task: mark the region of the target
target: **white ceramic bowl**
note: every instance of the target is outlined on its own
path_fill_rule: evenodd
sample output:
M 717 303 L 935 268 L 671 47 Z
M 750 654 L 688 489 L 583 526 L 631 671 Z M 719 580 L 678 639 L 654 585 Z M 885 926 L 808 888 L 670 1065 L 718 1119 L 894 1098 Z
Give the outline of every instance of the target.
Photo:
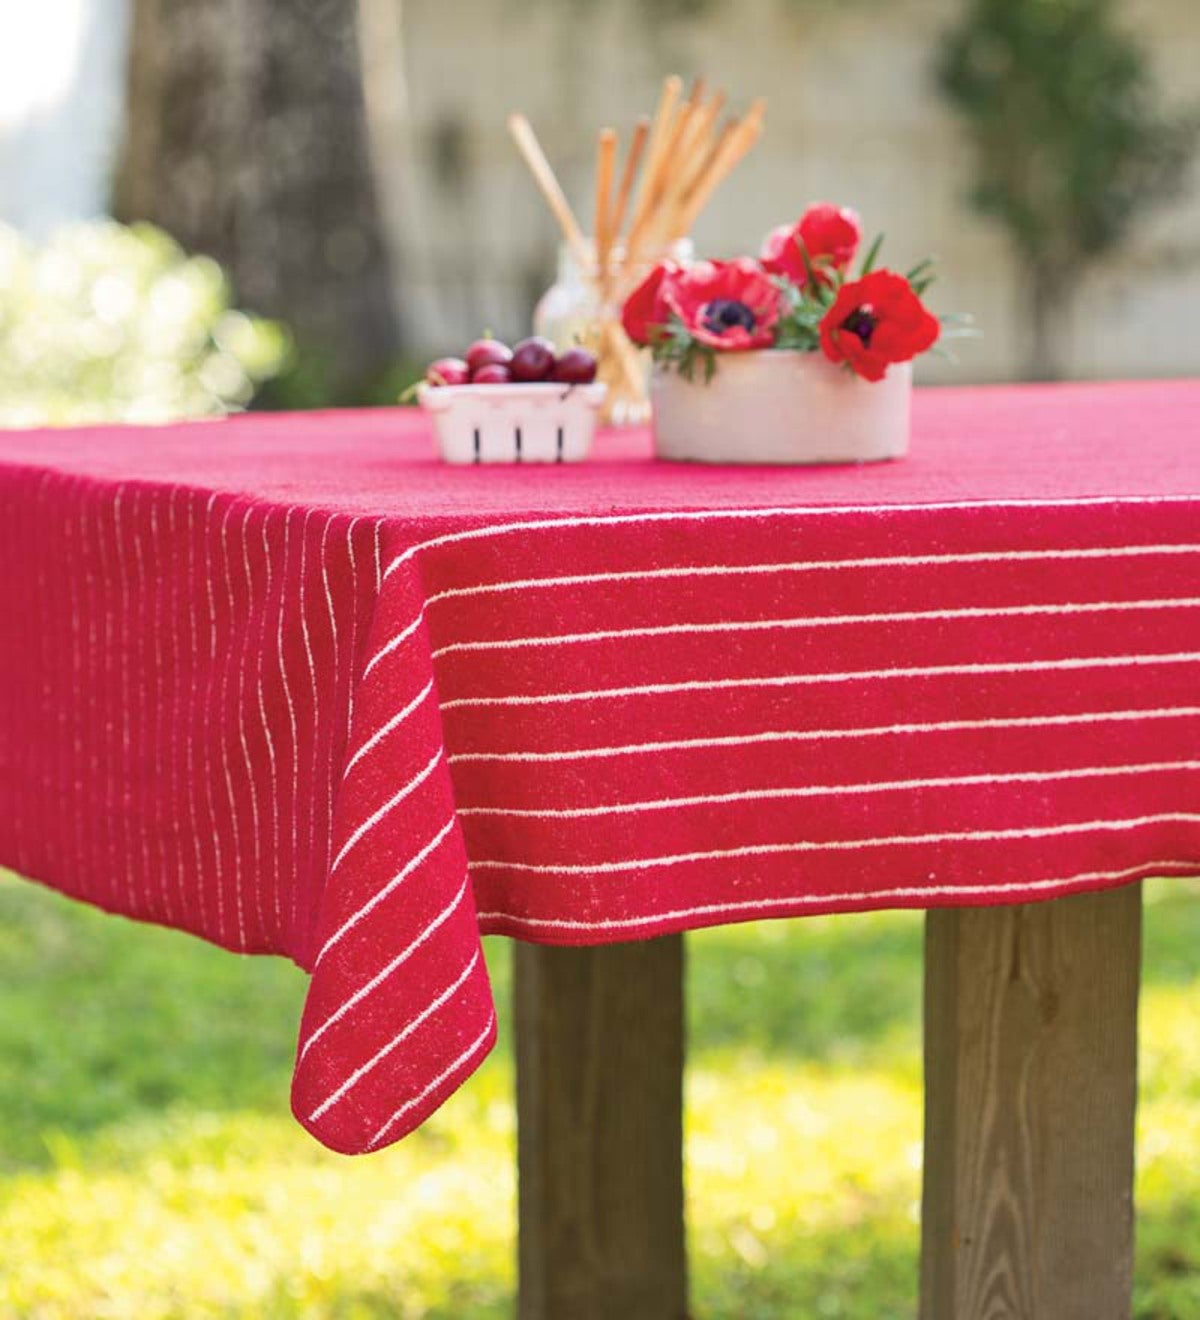
M 725 464 L 802 464 L 864 462 L 900 457 L 907 451 L 910 427 L 912 364 L 893 364 L 882 381 L 868 382 L 829 362 L 822 354 L 779 350 L 719 353 L 716 373 L 711 382 L 687 381 L 676 372 L 656 367 L 651 380 L 655 451 L 661 459 Z
M 534 462 L 538 463 L 571 462 L 585 458 L 590 450 L 598 413 L 606 391 L 604 384 L 574 385 L 552 383 L 500 385 L 420 386 L 416 398 L 433 420 L 442 459 L 455 464 Z

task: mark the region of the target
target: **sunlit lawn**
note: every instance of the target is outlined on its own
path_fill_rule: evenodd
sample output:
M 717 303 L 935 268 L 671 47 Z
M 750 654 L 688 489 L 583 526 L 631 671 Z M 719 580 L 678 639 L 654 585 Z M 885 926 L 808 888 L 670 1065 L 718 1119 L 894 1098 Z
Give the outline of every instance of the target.
M 161 1317 L 495 1320 L 513 1315 L 515 1193 L 511 1055 L 507 1036 L 487 1066 L 426 1127 L 381 1155 L 351 1161 L 325 1152 L 295 1125 L 287 1108 L 291 1053 L 304 983 L 296 969 L 273 959 L 238 959 L 187 937 L 110 918 L 24 883 L 0 879 L 0 1315 L 7 1320 L 157 1320 Z M 695 1314 L 703 1320 L 890 1320 L 915 1314 L 920 1145 L 919 1018 L 921 923 L 917 914 L 891 913 L 727 928 L 689 937 L 688 1185 Z M 1200 1320 L 1200 887 L 1162 881 L 1148 888 L 1139 1139 L 1137 1315 L 1144 1320 Z M 509 946 L 490 940 L 487 953 L 502 1004 L 507 994 Z

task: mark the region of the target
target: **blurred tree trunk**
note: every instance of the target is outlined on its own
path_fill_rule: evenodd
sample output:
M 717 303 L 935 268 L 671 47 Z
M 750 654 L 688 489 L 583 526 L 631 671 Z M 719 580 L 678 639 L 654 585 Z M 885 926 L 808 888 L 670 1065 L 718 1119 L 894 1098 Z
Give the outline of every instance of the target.
M 1064 378 L 1075 302 L 1078 296 L 1079 278 L 1071 269 L 1030 260 L 1024 282 L 1028 321 L 1029 342 L 1024 365 L 1025 378 L 1036 381 L 1055 381 Z
M 367 377 L 387 364 L 397 349 L 397 322 L 367 138 L 354 0 L 133 0 L 126 129 L 114 200 L 114 212 L 123 220 L 145 219 L 161 225 L 189 249 L 210 254 L 228 268 L 242 305 L 287 321 L 302 348 L 326 357 L 338 385 Z

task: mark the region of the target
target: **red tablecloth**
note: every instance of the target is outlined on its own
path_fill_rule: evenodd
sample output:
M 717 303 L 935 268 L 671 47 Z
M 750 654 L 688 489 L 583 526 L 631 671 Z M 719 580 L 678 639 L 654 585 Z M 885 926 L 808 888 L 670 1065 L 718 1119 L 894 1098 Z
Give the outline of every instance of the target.
M 422 417 L 407 411 L 252 417 L 203 425 L 0 435 L 0 858 L 22 873 L 107 909 L 193 931 L 237 951 L 286 953 L 312 973 L 292 1094 L 297 1117 L 327 1145 L 356 1153 L 406 1134 L 462 1083 L 489 1050 L 496 1025 L 479 932 L 566 943 L 623 940 L 747 918 L 879 907 L 1026 901 L 1200 867 L 1200 382 L 923 392 L 908 461 L 863 469 L 709 470 L 652 464 L 645 435 L 601 436 L 596 462 L 574 468 L 451 469 L 436 463 Z

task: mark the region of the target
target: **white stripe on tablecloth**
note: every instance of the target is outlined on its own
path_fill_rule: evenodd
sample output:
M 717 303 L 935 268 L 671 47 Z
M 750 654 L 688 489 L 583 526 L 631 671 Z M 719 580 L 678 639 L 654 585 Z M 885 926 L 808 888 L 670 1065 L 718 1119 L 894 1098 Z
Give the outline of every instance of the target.
M 173 676 L 174 693 L 169 717 L 170 800 L 172 805 L 171 826 L 177 862 L 176 875 L 177 898 L 182 912 L 186 912 L 187 907 L 183 825 L 181 817 L 179 749 L 179 732 L 184 719 L 183 700 L 182 630 L 179 608 L 181 582 L 185 581 L 179 564 L 175 559 L 178 549 L 177 497 L 184 493 L 184 487 L 172 486 L 168 508 L 168 531 L 173 567 L 168 607 L 171 620 L 171 653 L 170 670 Z M 190 593 L 191 582 L 186 581 Z
M 835 740 L 932 732 L 955 732 L 986 729 L 1049 727 L 1100 722 L 1183 718 L 1200 716 L 1200 705 L 1164 708 L 1084 712 L 1075 714 L 1051 716 L 998 717 L 983 719 L 901 723 L 887 725 L 807 730 L 764 731 L 752 734 L 666 740 L 545 752 L 488 752 L 456 753 L 448 758 L 448 764 L 479 762 L 555 762 L 717 747 L 733 747 L 777 742 Z
M 363 678 L 367 677 L 379 662 L 416 632 L 426 617 L 422 606 L 415 619 L 398 634 L 389 640 L 370 660 L 363 671 Z
M 245 771 L 246 788 L 250 803 L 253 834 L 253 849 L 254 861 L 253 886 L 259 939 L 267 929 L 263 906 L 261 821 L 259 811 L 257 786 L 246 733 L 246 670 L 249 657 L 243 655 L 238 666 L 238 704 L 237 711 L 239 740 Z M 245 615 L 247 624 L 247 641 L 249 641 L 249 624 L 254 615 L 254 587 L 249 555 L 249 527 L 251 506 L 247 504 L 241 528 L 242 562 L 246 578 L 247 596 Z M 265 625 L 260 622 L 259 640 L 256 649 L 259 672 L 258 686 L 261 695 L 261 672 Z
M 153 504 L 153 492 L 150 488 L 143 491 L 134 488 L 131 492 L 132 519 L 130 523 L 131 537 L 134 549 L 134 570 L 137 576 L 133 586 L 133 599 L 139 612 L 144 607 L 145 595 L 145 571 L 139 529 L 141 495 L 145 494 Z M 142 886 L 147 908 L 151 909 L 151 891 L 152 876 L 148 832 L 144 827 L 138 831 L 142 866 Z M 145 714 L 149 704 L 144 661 L 138 667 L 141 679 L 141 690 L 137 695 L 138 709 Z M 129 772 L 132 776 L 137 758 L 133 751 L 132 725 L 130 728 L 130 763 Z M 130 673 L 128 680 L 128 690 L 132 701 L 135 674 Z M 155 645 L 157 650 L 159 629 L 155 628 Z M 157 671 L 161 673 L 161 659 Z
M 471 958 L 455 979 L 395 1036 L 369 1059 L 348 1076 L 309 1116 L 309 1122 L 316 1122 L 337 1103 L 365 1076 L 371 1071 L 442 1007 L 458 991 L 478 965 L 482 953 L 477 948 Z
M 84 578 L 84 599 L 87 612 L 87 669 L 83 690 L 90 694 L 90 716 L 88 723 L 91 739 L 90 773 L 93 790 L 99 792 L 101 782 L 101 752 L 104 742 L 101 725 L 104 706 L 103 695 L 109 689 L 100 681 L 101 663 L 107 673 L 108 659 L 107 648 L 111 645 L 110 626 L 101 593 L 102 589 L 93 572 L 94 559 L 86 551 L 89 528 L 88 514 L 92 509 L 86 490 L 81 506 L 80 543 L 85 552 L 80 561 Z M 101 563 L 101 582 L 108 581 L 104 566 L 102 519 L 98 514 L 94 520 L 96 539 L 96 557 Z M 110 826 L 105 820 L 93 834 L 98 852 L 104 830 Z M 110 865 L 115 865 L 115 854 L 112 850 L 110 833 Z M 101 638 L 101 611 L 103 611 L 103 642 Z
M 351 576 L 351 637 L 349 650 L 350 670 L 347 681 L 346 712 L 345 729 L 349 732 L 353 727 L 354 699 L 355 692 L 354 669 L 357 659 L 359 624 L 359 607 L 358 568 L 353 536 L 355 527 L 362 517 L 355 517 L 350 523 L 347 530 L 347 551 Z
M 431 692 L 434 680 L 430 679 L 420 693 L 397 714 L 390 719 L 359 747 L 347 763 L 343 775 L 347 775 L 353 767 L 385 737 L 402 723 L 421 705 Z
M 54 700 L 50 682 L 49 665 L 39 665 L 41 672 L 41 700 L 43 711 L 47 714 L 55 709 L 59 732 L 55 770 L 51 772 L 60 783 L 65 782 L 65 768 L 63 764 L 62 737 L 66 715 L 66 703 Z M 46 469 L 38 476 L 35 517 L 35 526 L 42 530 L 48 527 L 45 509 L 47 494 L 53 479 L 52 473 Z M 54 867 L 53 856 L 59 852 L 58 868 L 64 873 L 68 872 L 64 849 L 60 852 L 61 839 L 56 831 L 46 831 L 40 841 L 49 867 Z M 39 601 L 47 601 L 49 591 L 45 553 L 35 553 L 36 569 L 35 577 Z M 8 795 L 7 811 L 12 815 L 20 800 L 20 789 Z M 45 648 L 47 639 L 43 636 L 40 640 L 40 647 Z
M 239 947 L 245 949 L 247 945 L 243 895 L 241 834 L 238 808 L 229 756 L 228 740 L 225 736 L 225 722 L 229 708 L 229 677 L 231 664 L 239 661 L 234 644 L 236 636 L 236 605 L 233 591 L 229 537 L 229 522 L 234 506 L 232 502 L 227 506 L 221 525 L 221 539 L 222 563 L 230 623 L 229 648 L 223 658 L 220 701 L 221 718 L 220 723 L 222 768 L 229 809 L 229 818 L 233 835 L 234 893 Z M 239 736 L 243 736 L 241 721 L 242 712 L 240 699 L 237 712 Z M 238 663 L 239 683 L 244 682 L 244 667 Z M 249 508 L 247 504 L 245 512 L 248 518 Z
M 195 740 L 198 727 L 203 730 L 209 728 L 206 705 L 203 721 L 197 720 L 195 712 L 190 712 L 185 745 L 186 765 L 186 798 L 195 859 L 194 881 L 202 927 L 205 933 L 209 933 L 209 921 L 206 876 L 204 864 L 197 801 L 199 785 L 195 764 Z M 189 651 L 192 656 L 199 657 L 200 635 L 196 604 L 197 562 L 195 505 L 190 499 L 187 503 L 187 545 L 188 551 L 187 590 L 189 625 L 188 631 Z M 186 881 L 181 857 L 181 898 Z M 180 682 L 180 699 L 182 703 L 182 682 Z M 211 685 L 212 672 L 210 667 L 209 680 Z
M 216 685 L 216 643 L 217 631 L 215 597 L 213 589 L 212 536 L 211 514 L 218 495 L 214 492 L 208 500 L 205 511 L 204 539 L 205 549 L 205 571 L 204 576 L 209 612 L 209 672 L 205 699 L 202 732 L 207 737 L 214 728 L 213 702 Z M 224 894 L 222 853 L 211 776 L 206 765 L 204 778 L 210 821 L 209 834 L 213 842 L 215 864 L 217 909 L 216 918 L 219 933 L 224 936 Z M 201 883 L 200 887 L 202 894 L 207 886 Z M 204 877 L 203 867 L 200 872 L 201 881 Z
M 88 556 L 83 561 L 87 590 L 86 594 L 91 607 L 89 621 L 89 656 L 92 662 L 87 688 L 94 696 L 92 726 L 94 731 L 92 761 L 93 783 L 98 786 L 101 778 L 101 749 L 104 742 L 100 732 L 101 715 L 103 709 L 102 694 L 112 695 L 110 685 L 98 681 L 99 665 L 103 664 L 103 672 L 107 676 L 111 660 L 112 634 L 111 610 L 106 608 L 100 592 L 110 579 L 103 534 L 104 520 L 100 515 L 95 518 L 96 552 L 100 573 L 99 584 L 90 572 L 92 560 Z M 111 858 L 115 866 L 115 852 Z M 107 759 L 103 768 L 108 770 Z
M 120 597 L 120 614 L 119 627 L 127 627 L 129 623 L 129 585 L 127 580 L 124 548 L 121 532 L 122 525 L 121 510 L 126 491 L 124 486 L 120 485 L 116 488 L 113 504 L 114 545 L 117 563 L 117 574 Z M 124 771 L 128 774 L 131 736 L 131 720 L 130 703 L 128 698 L 129 676 L 127 667 L 123 664 L 121 669 L 122 747 L 125 758 Z
M 368 1143 L 366 1149 L 373 1150 L 402 1117 L 420 1104 L 450 1077 L 462 1068 L 484 1045 L 495 1026 L 495 1015 L 492 1011 L 482 1032 L 464 1051 L 418 1093 L 397 1109 L 387 1121 L 376 1132 Z
M 74 757 L 71 770 L 73 787 L 78 789 L 82 786 L 84 774 L 82 726 L 82 705 L 86 690 L 83 679 L 84 663 L 83 630 L 83 615 L 79 580 L 81 567 L 86 561 L 83 540 L 83 524 L 82 515 L 84 504 L 81 485 L 76 492 L 79 499 L 79 519 L 69 519 L 64 525 L 64 540 L 69 532 L 74 545 L 73 562 L 78 566 L 75 571 L 67 573 L 71 618 L 73 690 L 78 699 L 73 713 Z M 87 853 L 85 842 L 84 811 L 78 809 L 72 813 L 74 818 L 76 845 L 75 864 L 81 874 Z M 77 794 L 77 801 L 82 802 L 84 796 L 81 792 Z
M 570 819 L 742 802 L 838 795 L 850 795 L 934 788 L 1042 782 L 1163 772 L 1200 770 L 1200 761 L 1184 760 L 1054 770 L 953 776 L 853 784 L 810 785 L 749 790 L 671 798 L 608 803 L 592 807 L 553 809 L 529 809 L 489 806 L 457 808 L 459 816 L 496 816 L 508 818 Z
M 345 857 L 360 840 L 366 834 L 393 809 L 421 785 L 435 769 L 442 755 L 440 746 L 421 771 L 356 828 L 333 861 L 331 870 L 337 870 Z
M 320 571 L 330 628 L 333 671 L 331 698 L 335 712 L 338 708 L 340 681 L 340 651 L 335 607 L 333 603 L 328 573 L 328 537 L 334 519 L 332 515 L 327 518 L 322 534 L 320 558 Z M 327 874 L 331 863 L 333 841 L 332 828 L 335 788 L 338 770 L 332 751 L 333 744 L 331 740 L 327 780 L 327 809 L 325 817 L 326 854 L 325 866 Z
M 681 566 L 586 573 L 510 580 L 445 589 L 428 597 L 425 605 L 432 605 L 446 599 L 543 588 L 693 577 L 730 576 L 868 568 L 915 567 L 1030 560 L 1039 561 L 1116 558 L 1120 557 L 1200 553 L 1200 544 L 1163 545 L 1157 544 L 1052 550 L 950 553 L 946 554 L 882 556 L 738 565 L 734 564 Z
M 332 948 L 381 902 L 385 900 L 398 886 L 432 854 L 456 826 L 456 818 L 452 815 L 433 838 L 421 848 L 387 884 L 372 894 L 371 898 L 344 921 L 322 947 L 314 963 L 315 968 Z
M 309 822 L 309 842 L 307 860 L 310 866 L 315 863 L 316 838 L 316 822 L 315 797 L 318 773 L 318 751 L 319 745 L 317 733 L 320 726 L 317 678 L 308 625 L 305 588 L 307 556 L 308 528 L 312 512 L 310 507 L 305 513 L 302 535 L 299 587 L 299 603 L 301 627 L 309 675 L 312 698 L 311 726 L 312 730 L 312 765 Z M 293 885 L 294 894 L 298 887 Z
M 1122 870 L 1079 873 L 1069 877 L 1025 882 L 1006 882 L 1001 884 L 896 886 L 866 892 L 862 891 L 798 895 L 792 897 L 703 904 L 635 917 L 586 920 L 528 917 L 497 911 L 478 912 L 479 922 L 502 921 L 524 927 L 582 931 L 597 930 L 636 929 L 691 917 L 757 913 L 767 915 L 773 911 L 840 904 L 879 906 L 881 900 L 941 898 L 975 896 L 983 897 L 1012 892 L 1040 892 L 1102 881 L 1121 881 L 1134 877 L 1173 874 L 1187 876 L 1200 874 L 1200 861 L 1154 861 Z
M 119 688 L 122 757 L 112 759 L 117 771 L 118 795 L 112 801 L 123 801 L 132 776 L 131 739 L 131 683 L 126 645 L 120 645 L 117 649 L 120 655 Z M 126 491 L 125 485 L 117 485 L 113 503 L 113 528 L 119 598 L 119 610 L 115 623 L 118 638 L 122 643 L 132 630 L 130 611 L 130 594 L 122 532 L 122 509 Z M 127 811 L 113 813 L 120 824 L 124 854 L 120 872 L 126 882 L 129 899 L 136 907 L 137 893 L 130 832 L 130 818 Z
M 99 731 L 101 706 L 97 678 L 97 662 L 100 655 L 99 627 L 97 613 L 99 603 L 92 568 L 93 560 L 87 549 L 89 529 L 89 488 L 81 481 L 77 532 L 79 579 L 74 585 L 83 587 L 78 597 L 81 614 L 78 640 L 82 648 L 77 673 L 78 692 L 87 695 L 88 715 L 85 722 L 82 712 L 76 726 L 81 776 L 84 772 L 84 727 L 90 733 L 91 755 L 88 770 L 92 791 L 99 788 Z M 88 835 L 81 810 L 79 814 L 80 858 L 81 865 L 96 850 L 85 847 Z M 93 825 L 92 839 L 97 839 Z M 86 617 L 86 634 L 82 625 Z
M 270 767 L 270 794 L 272 818 L 273 898 L 274 914 L 277 930 L 281 921 L 280 896 L 281 879 L 280 862 L 280 823 L 278 758 L 266 708 L 265 691 L 267 635 L 267 622 L 272 596 L 273 577 L 272 560 L 268 534 L 268 526 L 273 509 L 267 509 L 260 525 L 260 536 L 265 570 L 259 639 L 257 648 L 257 707 Z M 256 889 L 260 896 L 259 907 L 260 920 L 264 919 L 260 893 L 265 878 L 261 874 L 256 877 Z
M 541 635 L 450 643 L 432 652 L 434 660 L 449 653 L 500 650 L 522 647 L 545 647 L 620 639 L 695 634 L 731 633 L 854 625 L 1095 613 L 1191 608 L 1200 605 L 1200 597 L 1087 602 L 1063 602 L 1013 606 L 977 607 L 743 620 L 724 620 L 597 630 L 582 633 Z
M 823 505 L 765 507 L 719 510 L 677 510 L 641 513 L 579 516 L 525 520 L 487 525 L 444 534 L 413 545 L 392 560 L 383 574 L 385 578 L 420 553 L 446 545 L 518 532 L 587 527 L 601 527 L 681 521 L 746 520 L 791 516 L 822 517 L 868 514 L 878 517 L 884 513 L 1046 508 L 1130 507 L 1187 505 L 1195 501 L 1193 495 L 1177 496 L 1099 496 L 1062 499 L 1040 498 L 833 506 Z
M 154 673 L 154 691 L 151 699 L 143 665 L 143 685 L 141 709 L 148 717 L 143 725 L 150 755 L 146 759 L 159 768 L 156 760 L 161 724 L 165 670 L 162 642 L 163 627 L 162 620 L 163 591 L 161 583 L 157 583 L 152 593 L 154 607 L 151 628 L 153 637 Z M 166 914 L 170 924 L 174 924 L 174 908 L 167 891 L 166 872 L 167 851 L 165 835 L 160 822 L 155 820 L 158 849 L 158 867 L 152 869 L 146 833 L 143 829 L 143 854 L 148 886 L 152 876 L 156 877 L 161 902 L 160 910 Z M 147 591 L 147 575 L 140 528 L 134 523 L 134 547 L 138 600 L 145 603 Z M 146 493 L 149 504 L 149 531 L 151 547 L 157 554 L 160 550 L 158 539 L 158 511 L 155 488 L 148 488 Z
M 1095 831 L 1109 831 L 1155 824 L 1179 823 L 1200 824 L 1200 813 L 1161 813 L 1132 818 L 1096 820 L 1046 826 L 939 832 L 824 841 L 804 840 L 789 843 L 745 845 L 734 848 L 646 857 L 588 864 L 558 864 L 524 863 L 500 859 L 471 860 L 468 867 L 474 871 L 497 869 L 530 874 L 593 875 L 633 872 L 686 863 L 741 857 L 778 855 L 816 851 L 853 851 L 859 849 L 924 845 L 934 843 L 992 841 L 1007 839 L 1034 839 Z
M 993 662 L 825 673 L 671 682 L 579 691 L 485 697 L 456 698 L 439 703 L 442 710 L 463 707 L 549 704 L 638 695 L 660 695 L 680 692 L 782 686 L 896 678 L 927 677 L 960 674 L 1012 673 L 1199 662 L 1200 652 L 1179 652 L 1080 657 L 1051 660 L 1012 662 Z
M 291 902 L 291 919 L 294 927 L 297 914 L 299 885 L 295 883 L 296 857 L 295 837 L 299 820 L 299 750 L 297 717 L 285 660 L 284 635 L 288 613 L 281 593 L 276 644 L 276 654 L 281 682 L 288 713 L 290 733 L 290 754 L 292 773 L 292 797 L 290 811 L 291 831 L 293 839 Z M 292 509 L 284 510 L 282 582 L 287 585 L 290 559 L 290 530 Z M 276 913 L 281 915 L 281 879 L 277 884 L 275 899 Z
M 309 1050 L 327 1030 L 331 1028 L 414 954 L 450 917 L 459 906 L 466 892 L 468 882 L 465 878 L 456 895 L 430 923 L 398 954 L 393 958 L 370 980 L 361 986 L 307 1038 L 300 1051 L 299 1059 L 303 1060 Z
M 103 637 L 102 653 L 104 681 L 103 685 L 104 701 L 108 708 L 108 718 L 105 722 L 104 737 L 97 740 L 97 758 L 102 746 L 104 752 L 103 771 L 109 787 L 104 799 L 111 805 L 120 800 L 114 769 L 119 760 L 111 745 L 115 727 L 111 712 L 115 688 L 114 651 L 115 610 L 111 599 L 106 598 L 106 589 L 114 580 L 105 538 L 106 521 L 100 509 L 97 518 L 97 540 L 100 574 L 98 608 L 102 609 Z M 107 836 L 110 870 L 110 883 L 116 886 L 124 870 L 118 851 L 116 831 L 116 813 L 111 811 L 106 814 L 103 825 Z M 97 759 L 97 780 L 99 780 L 101 762 Z M 115 491 L 119 495 L 121 488 L 119 483 Z

